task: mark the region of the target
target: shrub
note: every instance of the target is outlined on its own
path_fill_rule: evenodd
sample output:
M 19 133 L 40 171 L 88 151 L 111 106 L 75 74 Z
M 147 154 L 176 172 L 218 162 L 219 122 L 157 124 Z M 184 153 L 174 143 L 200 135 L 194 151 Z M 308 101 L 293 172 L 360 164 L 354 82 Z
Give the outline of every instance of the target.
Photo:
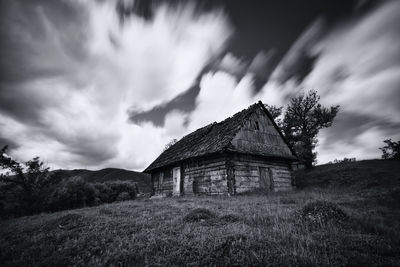
M 50 195 L 48 201 L 47 206 L 50 211 L 54 211 L 68 209 L 84 207 L 94 205 L 96 198 L 96 192 L 94 186 L 86 182 L 79 176 L 76 176 L 60 183 L 54 190 Z
M 99 203 L 109 203 L 113 202 L 113 200 L 114 194 L 112 189 L 107 185 L 103 183 L 97 183 L 93 184 L 94 187 L 96 192 L 96 196 L 98 200 Z
M 116 201 L 123 201 L 130 200 L 131 198 L 128 192 L 122 192 L 117 196 Z
M 21 163 L 15 160 L 7 154 L 7 145 L 0 150 L 0 179 L 0 198 L 7 199 L 8 208 L 3 211 L 7 215 L 30 215 L 44 211 L 45 204 L 48 196 L 54 185 L 58 184 L 60 181 L 56 175 L 49 171 L 49 167 L 46 167 L 43 161 L 36 157 L 26 162 Z
M 138 188 L 136 183 L 129 182 L 123 181 L 115 181 L 113 182 L 106 182 L 105 185 L 109 187 L 111 191 L 110 196 L 110 198 L 111 202 L 116 201 L 118 196 L 122 193 L 125 192 L 129 194 L 129 199 L 135 199 L 137 195 L 138 191 Z

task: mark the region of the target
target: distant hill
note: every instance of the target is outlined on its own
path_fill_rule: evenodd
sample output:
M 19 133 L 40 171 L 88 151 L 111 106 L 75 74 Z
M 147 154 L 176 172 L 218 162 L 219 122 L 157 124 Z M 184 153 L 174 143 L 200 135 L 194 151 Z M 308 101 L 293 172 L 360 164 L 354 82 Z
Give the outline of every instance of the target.
M 126 170 L 122 169 L 112 168 L 100 169 L 102 170 L 93 171 L 84 169 L 66 170 L 56 170 L 57 173 L 64 178 L 76 176 L 80 176 L 86 181 L 92 183 L 100 183 L 110 181 L 129 181 L 138 183 L 139 189 L 142 192 L 151 192 L 151 180 L 150 175 L 140 172 Z
M 348 193 L 353 193 L 376 200 L 385 202 L 385 205 L 395 206 L 400 208 L 400 165 L 398 160 L 366 160 L 362 161 L 344 163 L 328 164 L 317 166 L 311 170 L 301 170 L 295 172 L 296 181 L 298 188 L 313 188 L 330 189 Z
M 364 160 L 362 161 L 353 162 L 330 164 L 320 165 L 310 170 L 302 170 L 296 172 L 297 184 L 300 187 L 314 186 L 325 187 L 342 187 L 362 189 L 370 189 L 374 187 L 389 188 L 400 186 L 400 165 L 398 160 Z

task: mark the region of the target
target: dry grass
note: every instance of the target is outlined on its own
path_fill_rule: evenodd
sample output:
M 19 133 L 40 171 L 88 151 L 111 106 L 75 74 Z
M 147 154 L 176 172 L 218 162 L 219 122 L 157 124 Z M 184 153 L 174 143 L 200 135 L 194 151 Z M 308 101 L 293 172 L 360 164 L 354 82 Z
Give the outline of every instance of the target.
M 192 197 L 138 200 L 62 212 L 26 217 L 5 221 L 0 224 L 0 261 L 4 266 L 87 265 L 140 265 L 226 265 L 264 265 L 309 266 L 332 265 L 337 266 L 370 264 L 368 265 L 400 266 L 400 211 L 386 208 L 359 196 L 345 195 L 329 191 L 304 190 L 298 192 L 265 196 L 215 197 Z M 309 227 L 299 220 L 298 215 L 306 204 L 314 201 L 327 201 L 333 203 L 347 214 L 349 218 L 345 226 L 328 221 L 319 227 Z
M 400 187 L 399 168 L 396 162 L 382 161 L 369 161 L 350 164 L 320 166 L 311 172 L 300 173 L 302 185 L 307 187 L 295 192 L 227 197 L 190 197 L 134 200 L 94 207 L 13 219 L 0 222 L 0 266 L 59 266 L 66 265 L 89 266 L 174 266 L 184 265 L 247 266 L 400 266 L 400 206 L 398 193 Z

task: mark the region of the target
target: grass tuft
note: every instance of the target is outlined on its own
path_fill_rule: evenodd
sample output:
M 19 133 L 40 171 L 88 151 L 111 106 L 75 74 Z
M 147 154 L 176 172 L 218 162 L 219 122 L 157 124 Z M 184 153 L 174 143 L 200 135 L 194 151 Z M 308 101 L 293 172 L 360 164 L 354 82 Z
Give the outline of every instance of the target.
M 311 227 L 323 227 L 330 223 L 336 224 L 340 225 L 348 221 L 348 215 L 340 208 L 336 204 L 326 201 L 314 201 L 307 204 L 298 212 L 298 216 L 299 216 L 302 224 L 306 224 Z
M 217 216 L 215 213 L 207 209 L 203 208 L 198 208 L 189 212 L 183 219 L 184 222 L 191 223 L 196 222 L 200 222 L 216 218 Z

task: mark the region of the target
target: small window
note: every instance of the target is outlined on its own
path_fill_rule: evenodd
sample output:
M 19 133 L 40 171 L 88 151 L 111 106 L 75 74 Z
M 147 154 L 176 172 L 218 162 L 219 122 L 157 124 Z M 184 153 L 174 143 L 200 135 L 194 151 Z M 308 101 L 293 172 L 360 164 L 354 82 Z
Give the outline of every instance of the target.
M 258 121 L 255 121 L 255 130 L 260 130 Z

